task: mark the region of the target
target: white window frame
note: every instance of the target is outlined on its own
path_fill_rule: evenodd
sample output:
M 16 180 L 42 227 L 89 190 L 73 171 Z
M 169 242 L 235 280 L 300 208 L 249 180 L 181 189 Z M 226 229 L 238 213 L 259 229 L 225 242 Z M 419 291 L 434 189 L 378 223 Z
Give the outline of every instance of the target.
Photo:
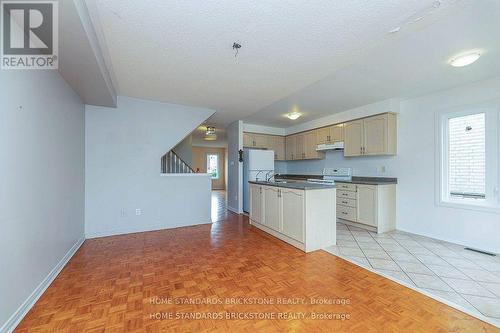
M 211 179 L 216 180 L 220 179 L 220 157 L 219 153 L 210 153 L 210 152 L 206 154 L 206 161 L 207 174 L 208 172 L 208 165 L 209 157 L 210 155 L 214 155 L 217 156 L 217 177 L 213 178 L 215 177 L 210 176 Z
M 498 191 L 500 187 L 499 178 L 498 162 L 500 143 L 498 135 L 498 131 L 500 126 L 498 114 L 498 108 L 492 107 L 477 107 L 451 111 L 439 112 L 436 114 L 437 140 L 438 146 L 436 152 L 436 160 L 437 164 L 436 173 L 436 201 L 437 205 L 454 208 L 477 210 L 491 212 L 500 212 L 500 200 Z M 448 120 L 451 118 L 476 114 L 479 113 L 485 113 L 485 148 L 486 158 L 485 163 L 486 167 L 485 174 L 485 192 L 486 196 L 485 200 L 461 198 L 451 198 L 449 194 L 448 174 L 449 168 Z

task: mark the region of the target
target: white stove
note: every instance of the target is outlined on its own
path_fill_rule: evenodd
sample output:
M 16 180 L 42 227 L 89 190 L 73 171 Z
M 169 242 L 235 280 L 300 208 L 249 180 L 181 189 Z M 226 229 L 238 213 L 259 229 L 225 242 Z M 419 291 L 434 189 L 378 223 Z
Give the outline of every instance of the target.
M 323 171 L 323 179 L 309 179 L 306 181 L 310 183 L 329 184 L 335 184 L 335 181 L 348 181 L 352 180 L 352 169 L 350 168 L 325 168 Z

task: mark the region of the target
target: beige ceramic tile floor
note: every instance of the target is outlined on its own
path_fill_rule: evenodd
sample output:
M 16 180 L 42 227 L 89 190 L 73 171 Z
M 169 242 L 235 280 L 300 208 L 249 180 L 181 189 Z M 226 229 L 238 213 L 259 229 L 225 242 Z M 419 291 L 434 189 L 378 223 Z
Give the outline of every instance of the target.
M 483 315 L 500 326 L 500 256 L 491 256 L 467 250 L 463 246 L 400 231 L 378 234 L 341 223 L 337 223 L 337 245 L 324 250 L 391 278 L 396 281 L 401 281 L 414 288 L 425 291 L 432 296 L 446 300 L 467 309 L 470 314 L 478 316 Z

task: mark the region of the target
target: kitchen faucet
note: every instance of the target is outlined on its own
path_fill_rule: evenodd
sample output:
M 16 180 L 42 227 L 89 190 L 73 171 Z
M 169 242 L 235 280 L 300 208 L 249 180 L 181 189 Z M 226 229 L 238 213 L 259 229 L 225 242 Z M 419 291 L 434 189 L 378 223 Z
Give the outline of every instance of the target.
M 255 177 L 256 181 L 259 181 L 258 175 L 262 172 L 263 172 L 263 170 L 259 170 L 261 171 L 258 171 Z
M 270 181 L 274 176 L 274 171 L 268 171 L 266 174 L 266 182 L 270 182 Z M 268 175 L 271 174 L 271 175 L 269 178 Z

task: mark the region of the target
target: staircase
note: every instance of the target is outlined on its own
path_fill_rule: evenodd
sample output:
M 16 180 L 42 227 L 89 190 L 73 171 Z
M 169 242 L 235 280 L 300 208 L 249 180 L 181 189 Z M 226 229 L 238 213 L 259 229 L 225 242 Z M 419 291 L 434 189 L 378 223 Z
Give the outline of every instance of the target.
M 194 173 L 193 169 L 172 150 L 169 151 L 169 152 L 162 156 L 161 161 L 161 173 L 172 173 L 176 174 L 183 173 Z

